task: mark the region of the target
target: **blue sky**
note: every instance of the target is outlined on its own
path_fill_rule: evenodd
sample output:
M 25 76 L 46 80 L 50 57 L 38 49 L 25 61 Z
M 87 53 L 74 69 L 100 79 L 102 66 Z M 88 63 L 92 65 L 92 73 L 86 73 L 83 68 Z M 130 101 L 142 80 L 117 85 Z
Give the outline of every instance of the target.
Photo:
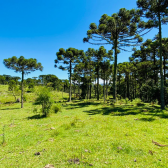
M 136 0 L 70 0 L 24 0 L 1 0 L 0 3 L 0 71 L 0 75 L 5 74 L 15 76 L 20 76 L 22 74 L 16 73 L 12 70 L 6 68 L 3 64 L 3 59 L 8 58 L 15 56 L 19 57 L 22 55 L 26 58 L 36 58 L 40 62 L 41 62 L 44 68 L 43 72 L 37 71 L 33 72 L 25 77 L 37 77 L 42 74 L 52 74 L 56 75 L 59 79 L 67 79 L 68 77 L 67 71 L 63 71 L 58 69 L 59 68 L 54 68 L 54 61 L 56 58 L 56 53 L 61 47 L 66 49 L 70 47 L 81 49 L 85 51 L 90 47 L 97 49 L 100 46 L 95 46 L 87 43 L 83 43 L 83 37 L 86 37 L 86 33 L 89 27 L 90 23 L 94 22 L 97 23 L 102 15 L 105 13 L 109 15 L 118 12 L 120 8 L 124 8 L 129 9 L 136 8 Z M 118 62 L 128 61 L 128 58 L 132 53 L 122 52 L 118 56 Z M 158 30 L 156 29 L 144 37 L 147 38 L 152 38 L 156 34 Z M 163 26 L 162 30 L 163 32 L 163 37 L 167 37 L 167 33 L 166 26 Z M 106 44 L 105 48 L 108 50 L 112 47 Z

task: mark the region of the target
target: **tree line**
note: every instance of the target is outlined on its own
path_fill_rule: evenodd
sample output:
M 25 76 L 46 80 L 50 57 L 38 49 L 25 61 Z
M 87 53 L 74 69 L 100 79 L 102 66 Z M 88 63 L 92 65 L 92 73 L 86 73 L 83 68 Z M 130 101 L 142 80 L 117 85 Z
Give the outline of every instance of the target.
M 110 91 L 113 95 L 114 102 L 119 98 L 124 98 L 133 99 L 138 97 L 147 102 L 158 100 L 161 105 L 161 109 L 165 109 L 165 103 L 167 104 L 167 66 L 167 38 L 162 38 L 161 26 L 167 23 L 168 19 L 168 0 L 137 0 L 137 9 L 128 10 L 122 7 L 118 12 L 111 15 L 104 14 L 100 17 L 99 24 L 91 23 L 87 32 L 87 37 L 83 38 L 83 42 L 89 43 L 95 45 L 100 45 L 99 49 L 90 48 L 85 52 L 81 50 L 69 47 L 68 49 L 61 48 L 56 52 L 55 67 L 64 70 L 68 70 L 69 76 L 69 101 L 71 101 L 72 88 L 72 84 L 78 86 L 78 94 L 82 90 L 80 94 L 80 98 L 91 98 L 93 90 L 93 82 L 96 81 L 97 85 L 94 85 L 95 95 L 99 101 L 99 94 L 100 90 L 99 79 L 103 79 L 103 84 L 104 102 L 109 92 L 109 83 L 111 83 Z M 36 70 L 42 70 L 42 65 L 35 59 L 24 60 L 24 56 L 19 58 L 12 57 L 3 61 L 6 67 L 22 73 L 22 87 L 24 74 Z M 132 45 L 133 53 L 130 57 L 130 62 L 126 62 L 118 64 L 117 62 L 118 56 L 121 50 L 126 52 Z M 148 39 L 143 44 L 143 36 L 155 28 L 159 28 L 158 35 L 154 35 L 153 39 Z M 105 44 L 111 44 L 111 50 L 107 51 L 104 47 Z M 136 50 L 136 46 L 140 46 L 140 49 Z M 62 65 L 58 66 L 59 62 Z

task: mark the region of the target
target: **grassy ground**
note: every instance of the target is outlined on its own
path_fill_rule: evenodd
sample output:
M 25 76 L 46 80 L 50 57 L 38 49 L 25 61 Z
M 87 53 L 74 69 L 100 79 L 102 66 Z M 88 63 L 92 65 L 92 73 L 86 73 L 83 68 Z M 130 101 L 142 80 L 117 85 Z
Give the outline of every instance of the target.
M 152 140 L 161 144 L 168 145 L 168 122 L 167 120 L 168 114 L 166 110 L 161 112 L 157 106 L 151 106 L 147 104 L 143 106 L 137 106 L 131 103 L 125 104 L 120 103 L 114 106 L 101 103 L 96 101 L 84 102 L 77 101 L 72 103 L 63 103 L 62 111 L 56 114 L 52 114 L 47 118 L 37 118 L 33 111 L 33 104 L 30 102 L 24 104 L 24 109 L 20 109 L 20 104 L 2 104 L 0 111 L 0 167 L 5 168 L 15 168 L 19 167 L 30 168 L 41 168 L 48 164 L 52 164 L 56 167 L 92 167 L 120 167 L 131 167 L 146 167 L 150 168 L 161 167 L 167 167 L 168 151 L 168 146 L 161 147 L 152 142 Z M 54 94 L 57 99 L 58 95 Z

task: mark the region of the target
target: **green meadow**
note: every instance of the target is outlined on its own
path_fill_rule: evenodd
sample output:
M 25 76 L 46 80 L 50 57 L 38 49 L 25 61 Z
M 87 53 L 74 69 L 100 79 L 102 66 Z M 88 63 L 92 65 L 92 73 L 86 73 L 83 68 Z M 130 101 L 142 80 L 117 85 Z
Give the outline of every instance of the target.
M 33 105 L 36 95 L 35 93 L 25 93 L 27 99 L 24 103 L 24 108 L 20 109 L 20 103 L 14 103 L 14 98 L 7 90 L 7 86 L 1 84 L 0 89 L 0 167 L 5 168 L 43 168 L 45 165 L 50 164 L 57 168 L 74 167 L 105 167 L 122 168 L 143 167 L 152 168 L 159 167 L 161 168 L 168 167 L 168 146 L 163 146 L 168 144 L 168 114 L 167 110 L 161 111 L 159 106 L 154 104 L 139 104 L 134 101 L 118 101 L 115 105 L 110 102 L 103 103 L 103 101 L 89 100 L 81 101 L 73 99 L 71 103 L 67 103 L 68 94 L 60 92 L 52 91 L 52 95 L 55 101 L 55 105 L 59 103 L 62 107 L 60 112 L 56 113 L 51 113 L 49 117 L 45 118 L 34 113 L 33 110 L 36 107 Z M 42 106 L 35 106 L 40 109 Z

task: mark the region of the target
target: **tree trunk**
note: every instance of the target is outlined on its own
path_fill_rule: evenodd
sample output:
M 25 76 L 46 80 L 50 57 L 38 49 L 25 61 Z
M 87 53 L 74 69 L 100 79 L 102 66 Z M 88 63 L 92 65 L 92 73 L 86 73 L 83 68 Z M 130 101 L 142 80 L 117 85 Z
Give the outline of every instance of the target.
M 163 70 L 162 55 L 162 40 L 161 27 L 160 12 L 158 13 L 159 21 L 159 41 L 160 47 L 159 51 L 160 55 L 160 68 L 161 82 L 160 94 L 162 95 L 160 95 L 161 99 L 161 109 L 163 110 L 165 108 L 164 95 L 164 85 Z
M 92 98 L 91 95 L 92 88 L 91 81 L 90 82 L 90 100 Z
M 92 85 L 91 74 L 91 68 L 90 71 L 90 100 L 91 98 L 91 89 Z
M 95 99 L 97 95 L 96 82 L 96 77 L 95 79 L 95 83 L 94 87 L 95 91 Z
M 127 96 L 128 100 L 130 98 L 129 95 L 130 97 L 129 88 L 129 74 L 126 74 L 127 84 Z
M 166 74 L 165 76 L 166 72 L 166 52 L 163 58 L 164 58 L 163 64 L 164 68 L 164 88 L 166 84 Z
M 70 84 L 69 97 L 69 102 L 71 102 L 71 72 L 72 66 L 71 68 L 72 64 L 71 66 L 71 59 L 70 62 Z
M 104 74 L 103 86 L 104 98 L 104 103 L 105 101 L 105 71 Z
M 121 78 L 121 74 L 119 73 L 119 85 L 118 88 L 119 89 L 118 92 L 119 92 L 119 95 L 121 95 L 121 91 L 120 91 L 120 78 Z M 121 97 L 121 96 L 120 96 Z
M 21 88 L 21 108 L 23 108 L 23 94 L 24 88 L 23 87 L 24 75 L 24 71 L 22 71 L 22 75 Z
M 87 78 L 87 99 L 89 99 L 89 83 Z
M 99 66 L 98 64 L 97 71 L 97 100 L 99 100 Z M 99 62 L 98 63 L 99 65 Z
M 134 86 L 134 80 L 135 80 L 133 76 L 132 77 L 132 91 L 133 99 L 135 99 L 135 94 L 134 89 L 135 91 Z
M 156 63 L 155 52 L 155 48 L 154 51 L 154 76 L 155 86 L 156 84 L 157 79 L 156 72 Z
M 107 81 L 107 77 L 106 79 L 106 99 L 108 95 L 108 94 Z
M 133 88 L 134 90 L 133 81 L 133 74 L 130 74 L 130 98 L 132 103 L 133 95 Z
M 135 77 L 135 94 L 134 98 L 136 98 L 136 92 L 137 88 L 136 87 L 137 87 L 136 83 L 137 85 L 136 75 Z
M 117 92 L 116 94 L 117 88 L 117 84 L 116 86 L 117 80 L 117 39 L 115 39 L 115 52 L 114 65 L 114 70 L 113 83 L 113 98 L 116 102 L 116 96 Z
M 76 85 L 75 84 L 75 80 L 74 83 L 74 99 L 75 97 L 75 89 Z
M 127 96 L 127 86 L 126 75 L 125 77 L 125 100 Z
M 80 81 L 78 81 L 78 94 L 80 100 Z

